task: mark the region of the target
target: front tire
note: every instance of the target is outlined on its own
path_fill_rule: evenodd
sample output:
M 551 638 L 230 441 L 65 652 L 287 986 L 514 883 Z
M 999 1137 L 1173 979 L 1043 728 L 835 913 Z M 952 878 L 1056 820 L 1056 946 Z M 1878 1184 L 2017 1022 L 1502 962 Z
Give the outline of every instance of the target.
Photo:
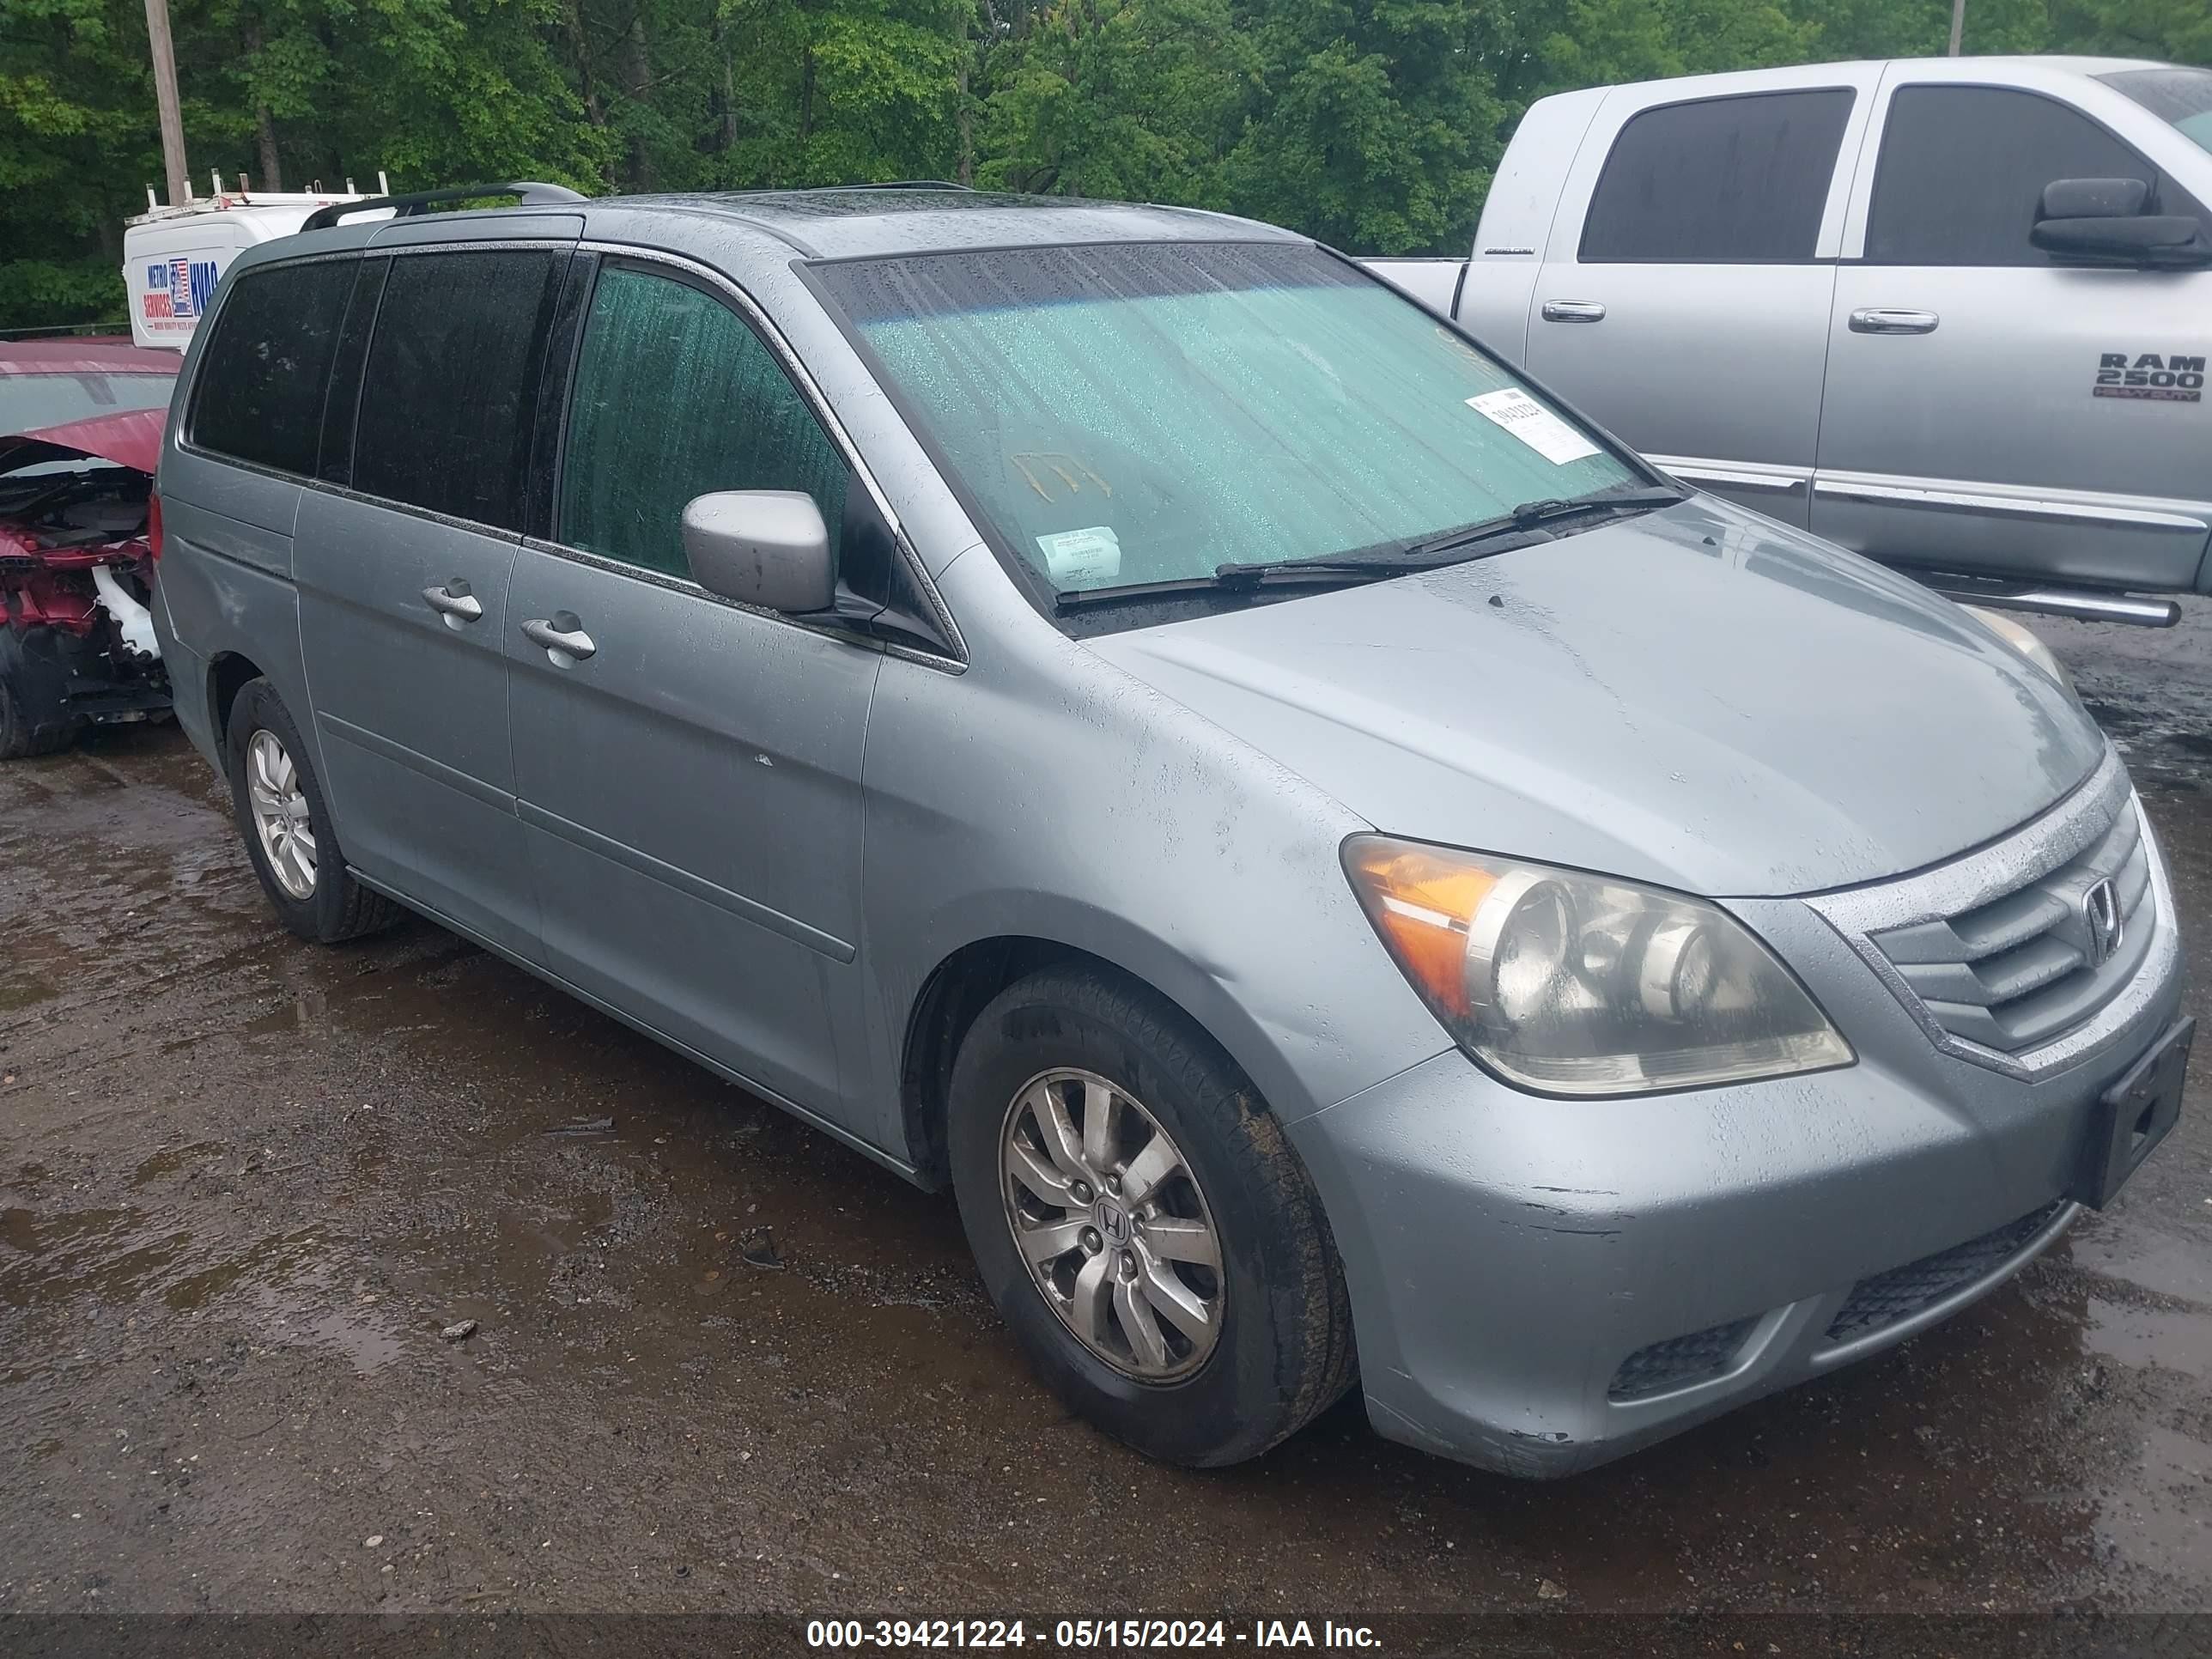
M 272 684 L 264 678 L 243 686 L 233 704 L 226 736 L 227 763 L 237 825 L 264 893 L 287 927 L 301 939 L 326 945 L 386 928 L 403 914 L 394 903 L 355 882 L 345 867 L 329 811 L 305 742 Z
M 990 1295 L 1037 1373 L 1084 1418 L 1150 1456 L 1191 1467 L 1218 1467 L 1252 1458 L 1294 1432 L 1342 1395 L 1353 1376 L 1350 1309 L 1332 1238 L 1310 1177 L 1249 1080 L 1193 1021 L 1150 990 L 1109 972 L 1076 967 L 1046 969 L 1008 988 L 982 1011 L 963 1040 L 951 1079 L 951 1164 L 963 1222 Z

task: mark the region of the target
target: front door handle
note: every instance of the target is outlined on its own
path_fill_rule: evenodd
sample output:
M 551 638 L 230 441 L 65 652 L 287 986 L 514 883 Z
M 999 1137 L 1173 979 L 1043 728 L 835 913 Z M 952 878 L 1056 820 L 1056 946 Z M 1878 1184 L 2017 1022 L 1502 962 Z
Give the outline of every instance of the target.
M 482 604 L 472 596 L 469 584 L 464 580 L 457 579 L 442 586 L 429 586 L 422 590 L 422 599 L 456 626 L 476 623 L 483 615 Z
M 561 659 L 580 661 L 593 656 L 597 646 L 572 612 L 558 612 L 553 618 L 526 620 L 520 629 L 525 637 L 550 653 L 558 665 L 569 665 Z
M 1848 323 L 1850 331 L 1866 334 L 1894 335 L 1927 334 L 1934 331 L 1941 322 L 1938 313 L 1921 310 L 1881 308 L 1861 308 L 1850 312 Z
M 1607 313 L 1603 303 L 1563 300 L 1545 301 L 1540 307 L 1540 316 L 1546 321 L 1567 323 L 1596 323 L 1603 320 Z

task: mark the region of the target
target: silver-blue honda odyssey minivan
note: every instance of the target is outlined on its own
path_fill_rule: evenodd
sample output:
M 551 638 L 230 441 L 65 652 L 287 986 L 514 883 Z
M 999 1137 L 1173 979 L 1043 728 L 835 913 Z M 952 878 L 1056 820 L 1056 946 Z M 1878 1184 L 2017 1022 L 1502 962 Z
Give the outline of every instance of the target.
M 161 462 L 158 626 L 185 728 L 228 780 L 247 854 L 285 925 L 333 944 L 412 910 L 482 944 L 923 1184 L 948 1186 L 1014 1343 L 1084 1416 L 1152 1455 L 1206 1466 L 1255 1455 L 1357 1384 L 1385 1436 L 1529 1476 L 1572 1472 L 1900 1340 L 2002 1282 L 2125 1179 L 2174 1121 L 2190 1040 L 2168 878 L 2125 769 L 2045 653 L 1882 568 L 1669 479 L 1444 322 L 1331 251 L 1269 227 L 1198 212 L 915 189 L 586 200 L 533 185 L 509 209 L 430 214 L 415 199 L 355 204 L 237 260 L 192 344 Z

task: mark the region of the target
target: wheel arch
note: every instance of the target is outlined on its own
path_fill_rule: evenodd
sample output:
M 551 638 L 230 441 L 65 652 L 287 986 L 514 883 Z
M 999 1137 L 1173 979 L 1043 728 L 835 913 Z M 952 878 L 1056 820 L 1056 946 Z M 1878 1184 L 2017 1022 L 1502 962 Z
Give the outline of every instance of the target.
M 208 706 L 213 738 L 219 751 L 227 742 L 230 714 L 239 693 L 255 679 L 267 678 L 258 664 L 241 652 L 228 651 L 216 653 L 210 661 L 207 671 Z
M 1271 1097 L 1262 1074 L 1273 1068 L 1247 1064 L 1244 1042 L 1225 1042 L 1220 1030 L 1192 1006 L 1194 999 L 1161 981 L 1198 974 L 1195 965 L 1182 962 L 1182 975 L 1142 971 L 1127 962 L 1059 939 L 1032 933 L 1008 933 L 975 938 L 945 956 L 926 976 L 908 1010 L 901 1054 L 900 1076 L 902 1123 L 908 1160 L 922 1184 L 937 1190 L 950 1181 L 947 1152 L 951 1074 L 963 1040 L 984 1007 L 1006 988 L 1048 967 L 1072 966 L 1093 969 L 1131 982 L 1167 1003 L 1249 1079 L 1263 1107 Z

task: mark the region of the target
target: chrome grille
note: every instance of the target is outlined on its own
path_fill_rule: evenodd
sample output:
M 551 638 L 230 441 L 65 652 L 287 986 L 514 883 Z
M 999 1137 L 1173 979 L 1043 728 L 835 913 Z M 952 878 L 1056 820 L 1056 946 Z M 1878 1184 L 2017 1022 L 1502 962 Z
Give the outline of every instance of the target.
M 2011 1055 L 2048 1043 L 2089 1019 L 2136 975 L 2149 951 L 2156 926 L 2156 906 L 2151 902 L 2151 855 L 2131 793 L 2122 791 L 2104 809 L 2103 821 L 2087 825 L 2087 844 L 2055 865 L 1992 893 L 1977 893 L 1968 907 L 1866 935 L 1936 1024 L 1966 1042 Z M 2119 924 L 2117 946 L 2100 962 L 2096 928 L 2087 908 L 2092 888 L 2106 879 L 2112 883 Z

